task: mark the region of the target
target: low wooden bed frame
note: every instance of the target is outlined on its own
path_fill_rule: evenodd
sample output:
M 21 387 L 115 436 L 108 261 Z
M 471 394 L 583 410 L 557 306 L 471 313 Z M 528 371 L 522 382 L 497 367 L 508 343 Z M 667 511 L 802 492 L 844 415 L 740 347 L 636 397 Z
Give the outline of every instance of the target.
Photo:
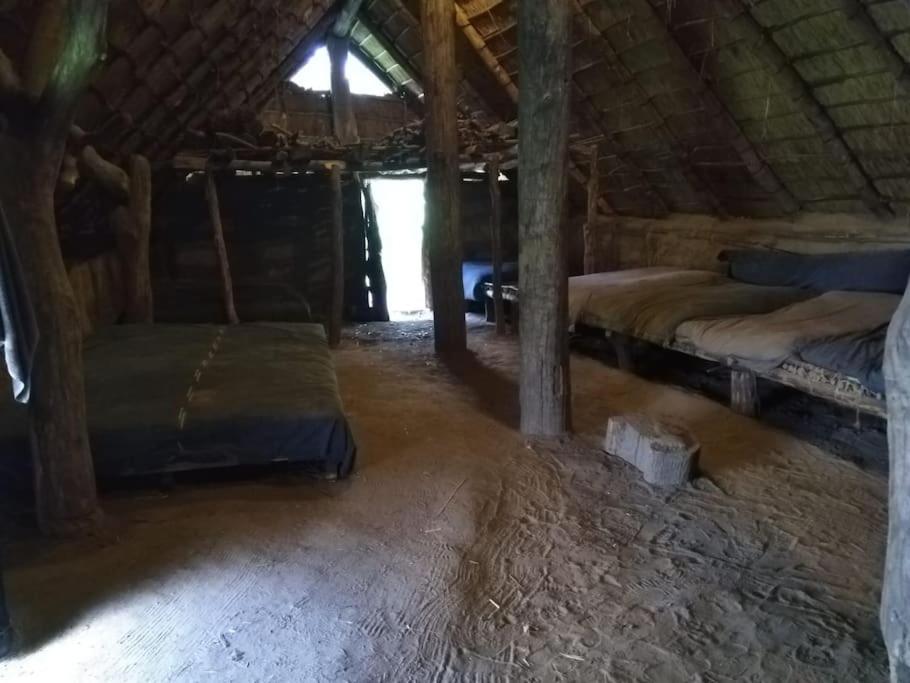
M 744 415 L 757 416 L 761 410 L 757 382 L 759 378 L 774 382 L 851 409 L 881 418 L 887 418 L 887 404 L 884 396 L 871 390 L 851 377 L 801 361 L 789 360 L 778 367 L 766 372 L 756 372 L 728 360 L 712 357 L 699 351 L 694 345 L 676 342 L 659 345 L 663 348 L 696 357 L 731 368 L 731 408 Z M 631 346 L 638 340 L 626 335 L 604 331 L 606 337 L 612 342 L 621 368 L 634 373 Z M 504 285 L 502 289 L 513 330 L 517 330 L 517 323 L 519 316 L 519 291 L 517 285 Z M 493 299 L 493 284 L 487 283 L 484 288 L 488 303 Z M 487 314 L 489 319 L 493 308 L 488 305 Z

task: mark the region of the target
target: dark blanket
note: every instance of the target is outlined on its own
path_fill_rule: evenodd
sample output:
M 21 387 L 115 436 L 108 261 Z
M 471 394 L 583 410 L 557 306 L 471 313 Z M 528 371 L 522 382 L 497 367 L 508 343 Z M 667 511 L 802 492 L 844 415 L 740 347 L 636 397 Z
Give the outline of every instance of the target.
M 484 302 L 485 298 L 484 284 L 493 280 L 493 266 L 491 262 L 469 261 L 464 263 L 462 268 L 464 297 L 466 301 Z M 518 280 L 518 264 L 513 262 L 503 263 L 503 284 L 515 284 Z
M 11 380 L 14 398 L 19 402 L 27 403 L 30 395 L 30 380 L 34 353 L 38 338 L 38 333 L 21 267 L 3 208 L 0 205 L 0 343 L 3 347 L 7 369 Z
M 311 324 L 247 324 L 230 327 L 206 326 L 136 325 L 111 327 L 87 339 L 84 352 L 89 431 L 97 473 L 110 477 L 282 461 L 323 463 L 331 471 L 346 470 L 352 462 L 356 448 L 342 408 L 334 367 L 322 326 Z M 0 449 L 26 451 L 24 412 L 9 404 L 0 414 Z
M 724 252 L 721 257 L 729 262 L 731 278 L 756 285 L 797 287 L 820 291 L 861 291 L 903 294 L 910 278 L 910 250 L 819 254 L 801 254 L 776 251 L 743 250 Z
M 883 366 L 885 343 L 888 327 L 886 323 L 874 329 L 820 340 L 801 350 L 799 355 L 805 362 L 840 373 L 859 381 L 868 388 L 880 394 L 885 394 L 885 384 L 883 374 Z

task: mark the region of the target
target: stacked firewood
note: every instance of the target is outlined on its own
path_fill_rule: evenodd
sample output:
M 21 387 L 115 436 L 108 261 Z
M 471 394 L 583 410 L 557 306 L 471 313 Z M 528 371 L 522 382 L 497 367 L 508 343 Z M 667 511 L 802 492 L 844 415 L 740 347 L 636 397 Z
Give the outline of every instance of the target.
M 459 116 L 458 123 L 459 144 L 461 156 L 481 159 L 484 155 L 493 154 L 508 155 L 517 149 L 517 122 L 506 124 L 498 124 L 492 127 L 485 127 L 473 118 Z M 424 121 L 417 121 L 396 130 L 371 147 L 377 151 L 383 150 L 387 152 L 386 160 L 390 162 L 403 162 L 414 157 L 424 158 L 426 151 L 426 142 Z

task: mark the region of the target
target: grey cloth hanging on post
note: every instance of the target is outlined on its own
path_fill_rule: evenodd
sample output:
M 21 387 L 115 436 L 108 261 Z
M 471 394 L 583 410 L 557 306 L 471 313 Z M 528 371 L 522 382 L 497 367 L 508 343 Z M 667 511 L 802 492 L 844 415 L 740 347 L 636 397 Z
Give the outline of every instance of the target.
M 38 333 L 33 311 L 24 279 L 21 264 L 18 257 L 4 210 L 0 204 L 0 343 L 3 347 L 7 369 L 12 381 L 13 394 L 16 401 L 27 404 L 30 396 L 31 372 Z

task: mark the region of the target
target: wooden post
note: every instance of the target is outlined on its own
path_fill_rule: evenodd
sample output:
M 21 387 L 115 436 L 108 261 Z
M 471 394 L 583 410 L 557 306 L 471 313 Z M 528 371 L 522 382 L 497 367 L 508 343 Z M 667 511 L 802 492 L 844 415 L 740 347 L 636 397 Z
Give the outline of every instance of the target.
M 354 111 L 350 85 L 345 72 L 349 51 L 349 40 L 348 36 L 340 37 L 330 33 L 326 43 L 331 63 L 332 112 L 333 116 L 333 132 L 341 144 L 353 144 L 359 141 L 358 129 Z
M 28 34 L 32 40 L 19 65 L 0 54 L 0 98 L 4 122 L 0 129 L 0 196 L 6 209 L 34 311 L 40 337 L 35 351 L 29 408 L 29 439 L 33 456 L 36 506 L 39 525 L 45 533 L 65 535 L 86 532 L 97 526 L 101 518 L 87 430 L 82 357 L 82 343 L 77 304 L 66 270 L 59 242 L 54 205 L 54 194 L 76 105 L 103 50 L 107 3 L 103 0 L 54 0 L 36 4 L 35 22 Z
M 522 78 L 519 107 L 519 195 L 521 319 L 520 326 L 521 362 L 520 392 L 522 433 L 533 435 L 559 436 L 570 428 L 570 388 L 568 342 L 568 271 L 565 223 L 568 163 L 569 97 L 569 67 L 571 44 L 570 5 L 564 0 L 523 0 L 519 5 L 519 61 Z
M 388 322 L 389 316 L 387 297 L 387 286 L 382 261 L 382 243 L 377 220 L 371 186 L 364 183 L 363 188 L 365 212 L 367 249 L 369 254 L 367 265 L 367 271 L 370 281 L 370 288 L 373 296 L 372 307 L 374 312 L 373 320 Z
M 890 458 L 890 482 L 889 527 L 880 621 L 891 664 L 891 680 L 896 683 L 910 682 L 910 288 L 890 324 L 886 344 L 884 369 L 888 409 L 888 434 Z
M 491 201 L 491 251 L 493 266 L 493 304 L 497 335 L 506 335 L 506 325 L 502 290 L 503 278 L 502 229 L 502 214 L 501 195 L 499 179 L 500 169 L 500 161 L 498 157 L 493 157 L 487 164 L 487 171 Z
M 752 371 L 733 368 L 731 372 L 731 408 L 736 412 L 749 417 L 757 417 L 760 413 L 760 399 L 756 375 Z
M 422 25 L 424 45 L 426 118 L 425 122 L 428 168 L 426 187 L 426 221 L 425 234 L 430 258 L 431 292 L 434 315 L 435 346 L 438 352 L 460 352 L 467 348 L 464 302 L 461 273 L 463 257 L 460 229 L 460 172 L 459 168 L 456 96 L 457 79 L 455 55 L 455 15 L 454 0 L 424 0 Z
M 149 259 L 150 247 L 152 187 L 151 182 L 151 169 L 148 161 L 143 155 L 133 155 L 130 161 L 130 205 L 118 207 L 112 214 L 122 266 L 126 295 L 124 321 L 130 323 L 153 323 L 153 299 Z
M 213 239 L 218 263 L 222 286 L 225 312 L 228 323 L 234 325 L 240 322 L 236 311 L 233 292 L 233 286 L 229 260 L 225 241 L 216 181 L 213 172 L 207 172 L 206 177 L 206 196 L 213 233 Z
M 330 168 L 330 179 L 332 198 L 332 245 L 331 249 L 332 263 L 332 294 L 328 328 L 328 339 L 330 347 L 334 348 L 340 345 L 343 320 L 344 288 L 344 235 L 343 212 L 342 169 L 339 164 L 332 164 Z
M 589 174 L 587 189 L 587 216 L 584 228 L 584 274 L 590 274 L 598 272 L 598 265 L 596 237 L 596 232 L 598 221 L 599 179 L 599 149 L 595 144 L 591 151 Z

